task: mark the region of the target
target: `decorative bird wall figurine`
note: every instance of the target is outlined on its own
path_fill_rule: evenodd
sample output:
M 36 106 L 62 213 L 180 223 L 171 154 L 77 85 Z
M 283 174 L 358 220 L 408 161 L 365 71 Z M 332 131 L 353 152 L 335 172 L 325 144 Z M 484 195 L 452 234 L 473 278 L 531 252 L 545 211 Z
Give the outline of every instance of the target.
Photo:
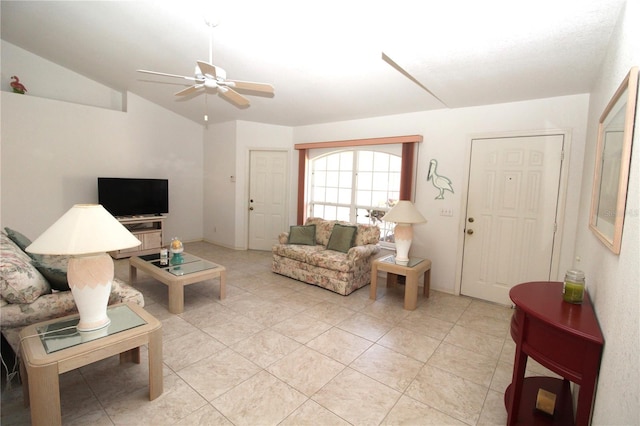
M 447 177 L 438 175 L 437 170 L 438 163 L 436 159 L 433 159 L 430 161 L 427 178 L 427 181 L 431 180 L 434 187 L 440 191 L 438 196 L 435 197 L 435 199 L 444 199 L 444 192 L 447 191 L 454 193 L 451 181 Z
M 12 76 L 11 78 L 12 80 L 10 85 L 13 90 L 13 92 L 21 94 L 25 94 L 27 91 L 26 87 L 21 83 L 20 82 L 18 77 L 16 76 Z

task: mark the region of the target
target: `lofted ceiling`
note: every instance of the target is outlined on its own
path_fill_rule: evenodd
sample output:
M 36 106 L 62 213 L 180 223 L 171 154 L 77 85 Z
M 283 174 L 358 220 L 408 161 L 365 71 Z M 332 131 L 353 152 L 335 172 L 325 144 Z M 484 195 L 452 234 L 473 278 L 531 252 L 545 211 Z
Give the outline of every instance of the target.
M 591 90 L 625 0 L 552 0 L 522 1 L 504 0 L 390 1 L 369 0 L 175 1 L 1 1 L 1 33 L 4 40 L 119 91 L 128 91 L 202 124 L 205 112 L 211 122 L 241 120 L 295 126 L 445 108 L 455 108 L 585 93 Z M 213 93 L 179 98 L 172 95 L 189 85 L 189 81 L 136 73 L 137 68 L 193 76 L 196 59 L 208 61 L 210 28 L 205 23 L 205 17 L 218 22 L 213 31 L 213 63 L 225 69 L 228 78 L 269 83 L 275 87 L 274 97 L 250 95 L 251 107 L 240 109 Z M 437 99 L 383 60 L 382 51 L 435 95 Z

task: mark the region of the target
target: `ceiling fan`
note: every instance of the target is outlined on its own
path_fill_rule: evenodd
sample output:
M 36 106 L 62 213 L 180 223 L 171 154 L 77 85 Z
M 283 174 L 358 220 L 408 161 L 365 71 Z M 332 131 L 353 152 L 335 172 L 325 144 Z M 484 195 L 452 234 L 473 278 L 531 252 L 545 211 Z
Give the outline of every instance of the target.
M 176 93 L 175 96 L 186 96 L 205 88 L 217 90 L 220 95 L 240 107 L 246 107 L 250 105 L 250 100 L 233 89 L 245 90 L 269 94 L 274 94 L 274 88 L 269 84 L 235 80 L 230 80 L 226 78 L 226 73 L 224 69 L 203 61 L 196 61 L 195 73 L 194 77 L 144 70 L 137 70 L 138 72 L 169 77 L 180 78 L 194 82 L 194 84 Z
M 382 53 L 382 59 L 406 77 L 412 81 L 444 105 L 448 107 L 444 101 L 443 101 L 430 90 L 419 81 L 383 52 Z
M 251 101 L 234 89 L 274 95 L 274 88 L 271 84 L 227 79 L 225 70 L 212 64 L 212 32 L 211 30 L 210 41 L 210 49 L 209 62 L 201 61 L 196 61 L 195 72 L 193 77 L 146 70 L 136 70 L 139 72 L 149 74 L 183 79 L 193 81 L 192 85 L 176 93 L 175 96 L 184 96 L 192 94 L 202 90 L 206 96 L 207 89 L 215 90 L 221 96 L 239 107 L 248 107 Z M 213 29 L 216 25 L 206 21 L 207 25 Z

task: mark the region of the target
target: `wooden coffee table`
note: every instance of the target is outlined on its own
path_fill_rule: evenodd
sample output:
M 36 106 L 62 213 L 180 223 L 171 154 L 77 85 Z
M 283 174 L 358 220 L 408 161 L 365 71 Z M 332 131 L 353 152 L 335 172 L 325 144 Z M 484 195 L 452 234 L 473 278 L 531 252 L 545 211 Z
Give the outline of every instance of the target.
M 370 300 L 376 300 L 377 294 L 377 278 L 378 271 L 383 271 L 387 272 L 387 287 L 396 287 L 398 274 L 406 278 L 405 283 L 404 310 L 416 310 L 417 302 L 418 283 L 420 274 L 424 274 L 424 288 L 423 293 L 428 299 L 430 288 L 430 278 L 431 262 L 429 259 L 411 258 L 406 265 L 395 264 L 395 256 L 388 256 L 373 261 L 372 266 L 370 292 Z
M 80 319 L 77 314 L 29 325 L 20 332 L 21 344 L 21 355 L 20 368 L 25 406 L 31 405 L 32 425 L 61 425 L 59 375 L 120 353 L 120 363 L 132 361 L 140 364 L 140 346 L 148 345 L 149 379 L 149 399 L 153 400 L 163 393 L 162 323 L 138 305 L 130 303 L 109 306 L 107 313 L 111 321 L 110 325 L 101 329 L 89 332 L 78 332 L 75 327 Z
M 179 264 L 174 264 L 162 265 L 159 254 L 152 255 L 131 257 L 129 261 L 130 265 L 130 278 L 131 284 L 136 278 L 138 269 L 143 271 L 164 284 L 168 286 L 169 295 L 169 312 L 176 314 L 184 312 L 184 286 L 210 279 L 220 277 L 220 300 L 224 299 L 226 294 L 226 269 L 223 265 L 216 264 L 187 253 L 182 253 L 183 262 Z

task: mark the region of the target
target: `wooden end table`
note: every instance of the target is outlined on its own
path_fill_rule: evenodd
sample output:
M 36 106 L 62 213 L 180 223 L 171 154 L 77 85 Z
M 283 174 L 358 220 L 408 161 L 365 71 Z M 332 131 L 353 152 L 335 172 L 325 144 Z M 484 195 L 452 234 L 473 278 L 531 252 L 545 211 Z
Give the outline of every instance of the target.
M 377 277 L 378 271 L 382 271 L 387 272 L 387 287 L 395 287 L 397 284 L 397 279 L 398 275 L 406 277 L 404 303 L 404 309 L 409 310 L 415 310 L 417 305 L 417 295 L 419 278 L 420 274 L 424 274 L 424 289 L 423 293 L 428 299 L 430 288 L 430 281 L 431 261 L 428 259 L 414 258 L 410 258 L 407 265 L 395 264 L 395 256 L 391 255 L 373 261 L 372 266 L 370 292 L 370 300 L 376 300 L 377 296 Z
M 529 282 L 514 286 L 510 291 L 510 297 L 516 307 L 512 317 L 510 332 L 516 346 L 512 381 L 506 390 L 504 398 L 508 414 L 507 424 L 573 424 L 580 426 L 590 424 L 596 386 L 604 344 L 604 338 L 596 317 L 594 308 L 586 291 L 581 306 L 565 302 L 562 296 L 563 282 Z M 557 395 L 557 400 L 553 418 L 534 410 L 538 389 L 544 389 Z M 528 356 L 565 379 L 549 377 L 525 377 Z M 579 385 L 574 424 L 573 402 L 569 380 Z
M 182 263 L 178 264 L 161 264 L 160 255 L 154 254 L 130 258 L 130 280 L 131 284 L 137 278 L 137 269 L 144 271 L 157 280 L 168 286 L 169 298 L 169 312 L 176 314 L 184 312 L 184 286 L 209 279 L 220 278 L 220 300 L 224 299 L 226 294 L 226 269 L 224 266 L 210 262 L 188 253 L 182 253 Z
M 23 386 L 23 394 L 25 406 L 31 406 L 32 425 L 61 425 L 59 375 L 120 353 L 120 363 L 131 362 L 140 363 L 140 346 L 148 344 L 149 380 L 149 399 L 153 400 L 163 393 L 162 329 L 161 322 L 155 318 L 138 305 L 130 303 L 109 306 L 107 313 L 111 321 L 110 325 L 99 330 L 79 333 L 75 328 L 80 318 L 77 314 L 29 325 L 20 332 L 21 344 L 21 355 L 20 369 Z

